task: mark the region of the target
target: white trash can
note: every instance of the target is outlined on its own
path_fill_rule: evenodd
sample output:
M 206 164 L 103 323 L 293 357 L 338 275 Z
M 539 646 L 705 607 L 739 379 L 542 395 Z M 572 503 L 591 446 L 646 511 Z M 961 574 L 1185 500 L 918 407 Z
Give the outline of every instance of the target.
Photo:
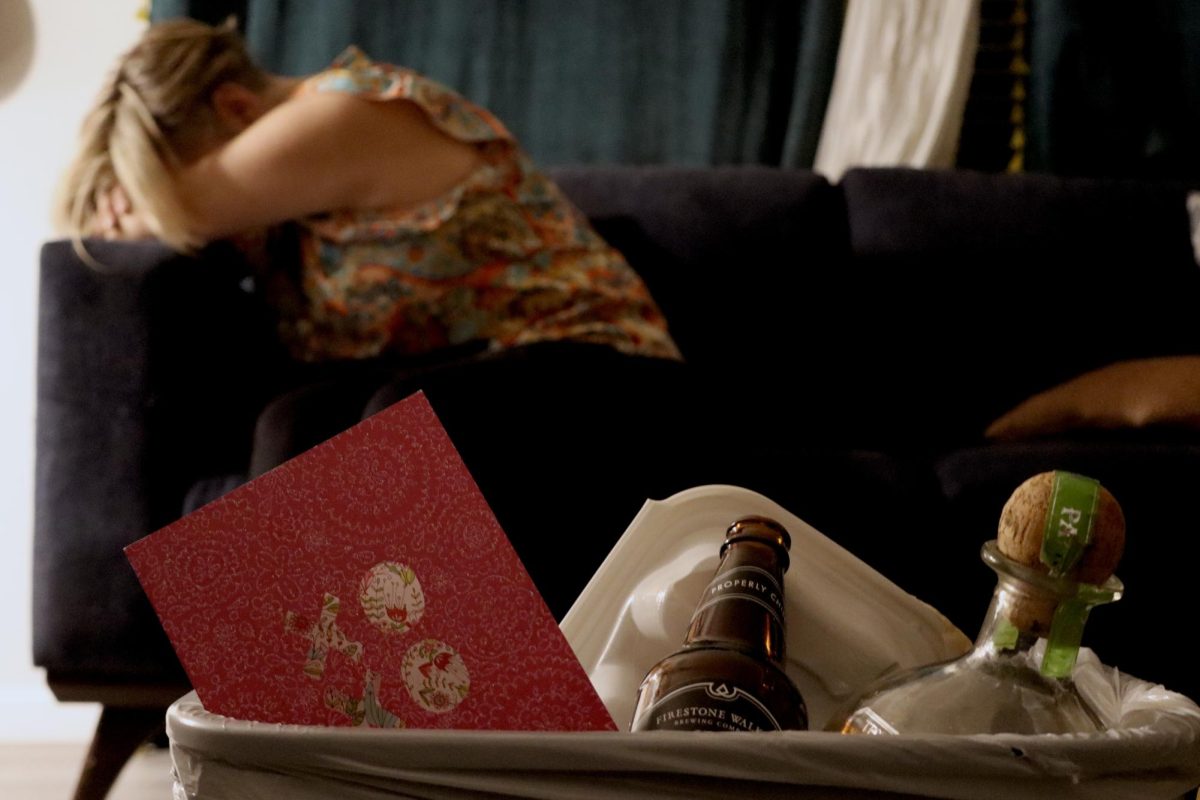
M 1200 781 L 1200 708 L 1188 698 L 1106 668 L 1084 649 L 1075 679 L 1114 729 L 1095 735 L 896 736 L 856 737 L 818 731 L 773 733 L 609 732 L 572 733 L 353 729 L 254 723 L 212 715 L 192 693 L 173 705 L 166 716 L 176 778 L 175 800 L 454 798 L 761 798 L 957 798 L 987 800 L 1022 798 L 1191 798 Z M 955 657 L 971 643 L 932 608 L 902 591 L 849 553 L 765 497 L 737 487 L 707 486 L 646 504 L 563 621 L 562 628 L 619 727 L 629 725 L 638 684 L 648 668 L 680 643 L 697 596 L 712 574 L 725 528 L 740 515 L 761 514 L 777 518 L 792 533 L 792 565 L 786 576 L 789 672 L 808 701 L 811 723 L 818 730 L 836 709 L 882 672 Z

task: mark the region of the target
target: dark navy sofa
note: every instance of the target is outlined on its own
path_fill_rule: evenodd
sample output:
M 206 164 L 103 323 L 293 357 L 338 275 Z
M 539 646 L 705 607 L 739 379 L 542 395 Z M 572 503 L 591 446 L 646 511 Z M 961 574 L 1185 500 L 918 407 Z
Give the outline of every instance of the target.
M 808 521 L 973 634 L 983 617 L 994 581 L 977 556 L 1012 488 L 1034 472 L 1061 467 L 1095 476 L 1124 503 L 1129 528 L 1124 601 L 1095 612 L 1084 643 L 1127 672 L 1200 697 L 1200 672 L 1178 653 L 1177 625 L 1196 611 L 1189 589 L 1200 545 L 1192 499 L 1200 480 L 1200 436 L 1175 428 L 1090 432 L 1004 443 L 984 439 L 987 424 L 1031 394 L 1093 368 L 1128 358 L 1200 352 L 1200 276 L 1192 253 L 1183 185 L 896 169 L 853 169 L 834 185 L 813 172 L 750 168 L 586 168 L 556 170 L 561 186 L 640 272 L 661 304 L 686 359 L 670 392 L 658 392 L 659 374 L 618 384 L 565 370 L 538 403 L 476 379 L 470 369 L 437 373 L 421 384 L 556 615 L 562 615 L 644 500 L 705 483 L 732 483 L 761 491 Z M 246 479 L 259 412 L 274 397 L 307 379 L 279 352 L 268 315 L 240 261 L 220 246 L 188 259 L 152 243 L 91 243 L 103 271 L 87 266 L 60 240 L 41 253 L 33 657 L 60 699 L 100 701 L 107 707 L 95 745 L 99 764 L 116 764 L 161 721 L 163 708 L 189 686 L 122 553 L 122 547 Z M 342 365 L 348 391 L 363 393 L 382 365 Z M 83 784 L 100 797 L 112 767 L 100 766 Z M 332 434 L 354 419 L 313 419 L 318 432 Z M 680 407 L 667 425 L 662 397 Z

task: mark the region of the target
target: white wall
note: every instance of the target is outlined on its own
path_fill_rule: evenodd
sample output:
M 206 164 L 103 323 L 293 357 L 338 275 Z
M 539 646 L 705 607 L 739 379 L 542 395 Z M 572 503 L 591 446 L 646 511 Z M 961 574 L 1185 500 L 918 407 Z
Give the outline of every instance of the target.
M 0 740 L 88 739 L 99 709 L 85 704 L 57 704 L 45 687 L 43 674 L 32 667 L 30 625 L 37 278 L 37 253 L 42 241 L 52 237 L 48 212 L 55 180 L 68 159 L 85 109 L 89 106 L 114 58 L 137 38 L 145 24 L 138 16 L 145 3 L 135 0 L 0 0 L 0 261 L 4 266 L 4 289 L 0 294 L 0 427 L 0 625 Z

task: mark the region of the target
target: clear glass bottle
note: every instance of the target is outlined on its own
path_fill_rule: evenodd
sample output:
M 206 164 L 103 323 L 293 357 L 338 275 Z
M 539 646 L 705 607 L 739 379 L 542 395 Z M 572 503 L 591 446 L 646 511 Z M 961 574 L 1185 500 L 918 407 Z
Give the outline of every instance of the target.
M 720 551 L 721 563 L 699 601 L 681 649 L 661 660 L 649 671 L 641 684 L 631 729 L 635 730 L 744 731 L 806 729 L 807 711 L 803 697 L 783 669 L 785 654 L 783 576 L 789 564 L 790 535 L 782 525 L 768 518 L 755 516 L 738 520 L 728 530 Z
M 997 573 L 998 581 L 988 614 L 972 651 L 958 659 L 913 670 L 891 678 L 867 691 L 848 713 L 832 719 L 828 728 L 850 734 L 938 733 L 955 734 L 1006 733 L 1023 734 L 1097 732 L 1106 727 L 1071 679 L 1084 624 L 1091 607 L 1119 600 L 1124 586 L 1113 576 L 1100 587 L 1049 576 L 1005 557 L 992 540 L 982 547 L 982 560 Z

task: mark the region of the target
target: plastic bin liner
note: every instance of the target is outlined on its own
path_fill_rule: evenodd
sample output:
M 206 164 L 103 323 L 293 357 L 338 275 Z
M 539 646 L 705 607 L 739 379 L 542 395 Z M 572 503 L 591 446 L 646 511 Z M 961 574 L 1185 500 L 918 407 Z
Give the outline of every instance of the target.
M 1089 650 L 1082 651 L 1075 679 L 1114 729 L 1100 735 L 850 737 L 818 730 L 834 710 L 885 671 L 958 656 L 970 643 L 936 611 L 908 595 L 821 534 L 763 496 L 735 487 L 707 486 L 645 505 L 561 624 L 618 725 L 628 724 L 640 679 L 652 664 L 680 643 L 698 595 L 717 565 L 717 551 L 728 523 L 745 514 L 766 514 L 780 520 L 792 533 L 792 565 L 786 576 L 789 671 L 808 701 L 814 731 L 771 733 L 547 733 L 349 729 L 261 724 L 208 714 L 193 693 L 174 704 L 166 716 L 175 770 L 175 800 L 362 798 L 723 798 L 743 796 L 761 798 L 1174 798 L 1186 796 L 1200 783 L 1200 708 L 1187 698 L 1103 666 Z

